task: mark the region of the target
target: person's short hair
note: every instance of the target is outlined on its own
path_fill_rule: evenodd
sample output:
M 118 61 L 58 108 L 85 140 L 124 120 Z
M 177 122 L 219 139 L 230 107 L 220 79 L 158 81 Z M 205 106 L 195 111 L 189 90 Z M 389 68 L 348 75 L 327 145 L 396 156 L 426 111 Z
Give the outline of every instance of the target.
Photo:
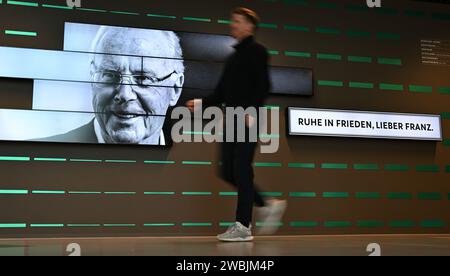
M 235 8 L 232 12 L 232 14 L 241 15 L 245 17 L 248 21 L 254 25 L 256 31 L 257 28 L 258 30 L 258 26 L 260 22 L 260 18 L 256 12 L 250 9 L 243 7 L 237 7 L 239 8 Z

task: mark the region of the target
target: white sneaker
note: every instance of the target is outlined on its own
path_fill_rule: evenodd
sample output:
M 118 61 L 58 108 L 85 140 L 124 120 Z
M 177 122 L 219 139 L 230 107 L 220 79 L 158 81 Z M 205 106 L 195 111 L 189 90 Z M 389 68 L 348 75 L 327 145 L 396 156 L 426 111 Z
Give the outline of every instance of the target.
M 217 235 L 217 239 L 221 241 L 228 242 L 243 242 L 252 241 L 253 237 L 251 231 L 251 224 L 248 228 L 243 225 L 239 222 L 236 222 L 228 228 L 226 232 L 222 234 Z
M 266 206 L 257 208 L 257 214 L 258 220 L 262 223 L 261 228 L 257 231 L 259 235 L 272 235 L 278 230 L 279 226 L 278 224 L 281 220 L 287 207 L 287 200 L 282 200 L 273 199 L 266 201 Z

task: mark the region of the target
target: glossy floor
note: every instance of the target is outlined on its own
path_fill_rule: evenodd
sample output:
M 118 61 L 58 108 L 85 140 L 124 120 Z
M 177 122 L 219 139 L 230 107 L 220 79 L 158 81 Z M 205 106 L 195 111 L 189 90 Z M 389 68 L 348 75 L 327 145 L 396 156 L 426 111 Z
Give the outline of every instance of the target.
M 139 238 L 81 238 L 59 239 L 16 239 L 0 240 L 0 256 L 5 255 L 32 256 L 49 255 L 66 256 L 78 250 L 81 255 L 111 255 L 190 256 L 268 256 L 327 255 L 369 255 L 367 246 L 374 243 L 379 245 L 381 255 L 445 255 L 450 256 L 450 235 L 347 235 L 343 236 L 293 236 L 271 237 L 257 237 L 254 242 L 240 243 L 220 243 L 213 237 Z

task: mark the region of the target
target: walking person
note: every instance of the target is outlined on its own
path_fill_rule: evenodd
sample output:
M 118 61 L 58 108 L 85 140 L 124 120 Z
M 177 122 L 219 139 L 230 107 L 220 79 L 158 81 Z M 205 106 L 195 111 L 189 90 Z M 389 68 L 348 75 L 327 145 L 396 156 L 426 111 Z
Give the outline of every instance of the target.
M 255 33 L 260 21 L 258 15 L 252 10 L 245 8 L 237 8 L 232 12 L 230 28 L 232 37 L 239 42 L 234 46 L 235 52 L 227 59 L 224 71 L 215 91 L 212 95 L 203 99 L 195 99 L 187 102 L 187 107 L 193 112 L 200 107 L 219 106 L 223 103 L 228 107 L 253 107 L 257 109 L 263 105 L 268 96 L 271 87 L 269 75 L 269 56 L 266 48 L 255 41 Z M 274 234 L 277 229 L 277 222 L 281 220 L 287 205 L 285 200 L 265 199 L 261 196 L 260 190 L 254 185 L 254 174 L 252 165 L 257 143 L 246 139 L 245 142 L 227 142 L 225 138 L 221 146 L 221 158 L 222 164 L 221 177 L 232 185 L 237 188 L 238 192 L 236 215 L 236 222 L 228 228 L 226 232 L 217 236 L 218 240 L 232 242 L 253 240 L 252 229 L 252 221 L 253 205 L 257 206 L 258 221 L 263 222 L 258 234 Z M 258 119 L 247 114 L 245 118 L 246 134 L 248 134 L 250 128 L 257 127 Z

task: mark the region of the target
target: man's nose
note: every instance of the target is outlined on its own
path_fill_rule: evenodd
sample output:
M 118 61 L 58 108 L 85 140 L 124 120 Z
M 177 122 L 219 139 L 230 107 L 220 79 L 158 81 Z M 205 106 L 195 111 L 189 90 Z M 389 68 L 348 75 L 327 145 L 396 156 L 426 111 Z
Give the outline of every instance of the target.
M 131 101 L 137 100 L 137 96 L 135 92 L 133 91 L 130 83 L 123 83 L 118 89 L 118 90 L 114 98 L 114 101 L 119 104 L 124 103 Z

